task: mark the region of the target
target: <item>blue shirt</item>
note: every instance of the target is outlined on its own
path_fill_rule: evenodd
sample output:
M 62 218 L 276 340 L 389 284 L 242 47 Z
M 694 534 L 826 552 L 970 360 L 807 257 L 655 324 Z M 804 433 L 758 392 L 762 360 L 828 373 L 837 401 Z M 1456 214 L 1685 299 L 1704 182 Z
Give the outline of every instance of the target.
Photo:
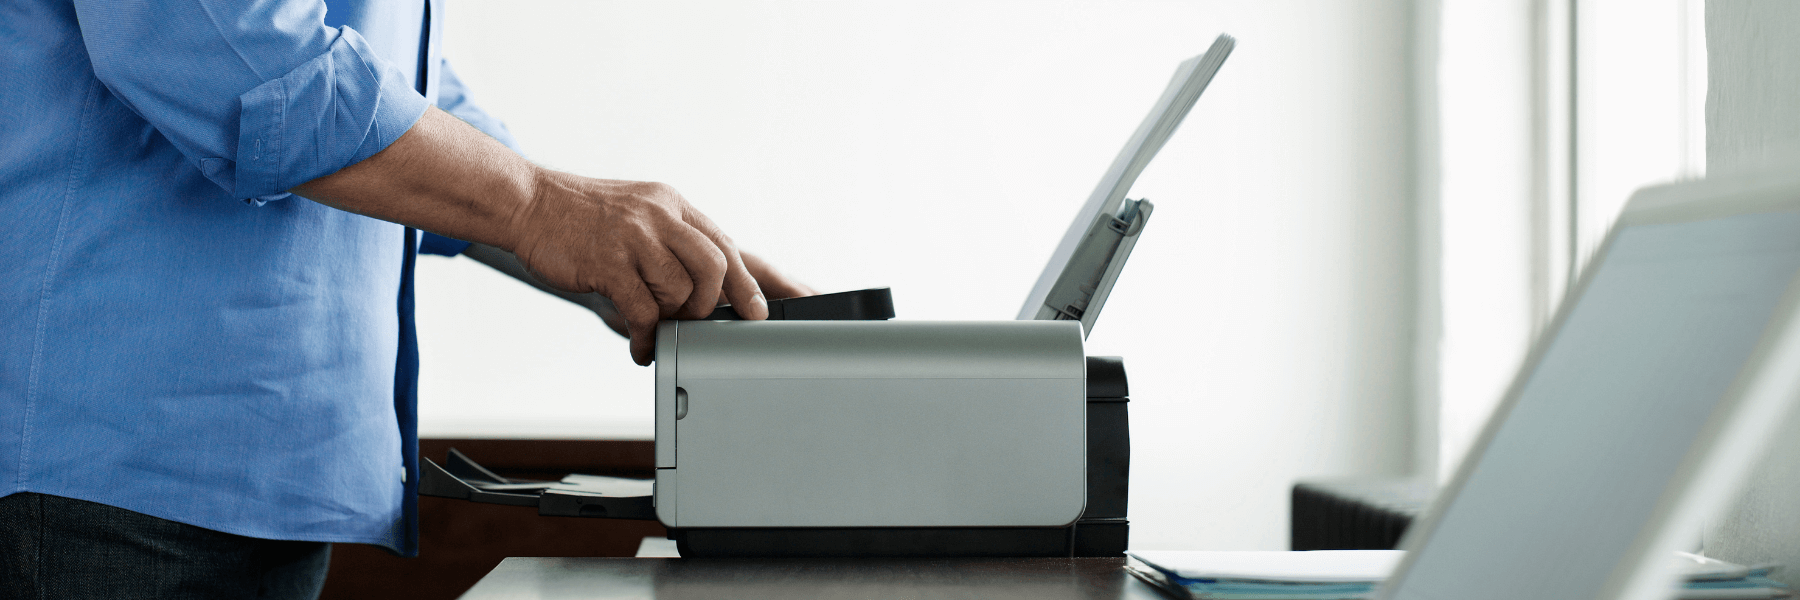
M 442 15 L 439 0 L 341 1 L 295 0 L 13 0 L 0 7 L 0 222 L 0 494 L 28 491 L 88 500 L 225 532 L 261 538 L 380 544 L 409 555 L 415 551 L 415 350 L 411 335 L 411 263 L 417 243 L 412 229 L 331 209 L 284 191 L 378 153 L 408 129 L 432 101 L 513 146 L 503 127 L 474 106 L 436 50 Z M 453 254 L 463 245 L 438 238 L 426 245 Z

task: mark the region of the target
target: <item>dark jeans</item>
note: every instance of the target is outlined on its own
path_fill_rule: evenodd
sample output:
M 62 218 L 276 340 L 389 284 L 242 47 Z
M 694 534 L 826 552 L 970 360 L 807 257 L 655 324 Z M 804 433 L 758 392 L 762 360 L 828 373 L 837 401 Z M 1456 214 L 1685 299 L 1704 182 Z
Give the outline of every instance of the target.
M 326 577 L 330 548 L 326 543 L 265 540 L 218 532 L 91 502 L 33 493 L 20 493 L 0 498 L 0 599 L 125 598 L 213 599 L 218 598 L 316 599 Z

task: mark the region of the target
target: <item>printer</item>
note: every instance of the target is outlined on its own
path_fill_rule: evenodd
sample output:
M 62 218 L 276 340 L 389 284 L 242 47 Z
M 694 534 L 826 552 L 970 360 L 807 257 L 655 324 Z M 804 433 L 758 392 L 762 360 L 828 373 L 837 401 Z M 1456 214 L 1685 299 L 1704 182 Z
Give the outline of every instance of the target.
M 746 322 L 725 306 L 704 320 L 661 322 L 657 331 L 655 365 L 655 479 L 571 475 L 555 482 L 513 480 L 496 475 L 453 449 L 444 464 L 423 460 L 420 494 L 537 508 L 542 516 L 660 520 L 684 557 L 775 557 L 1122 556 L 1128 542 L 1127 499 L 1129 468 L 1128 388 L 1122 358 L 1085 356 L 1083 344 L 1155 206 L 1148 201 L 1124 198 L 1133 180 L 1176 128 L 1229 53 L 1234 40 L 1222 35 L 1207 53 L 1187 61 L 1065 234 L 1016 321 L 896 321 L 890 291 L 879 289 L 770 301 L 770 319 Z

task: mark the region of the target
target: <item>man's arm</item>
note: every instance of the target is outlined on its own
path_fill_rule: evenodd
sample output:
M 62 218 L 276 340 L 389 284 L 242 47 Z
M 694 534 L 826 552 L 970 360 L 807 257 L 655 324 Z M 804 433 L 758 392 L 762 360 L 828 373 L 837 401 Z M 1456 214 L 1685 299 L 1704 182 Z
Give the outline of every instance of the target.
M 626 322 L 609 299 L 594 293 L 578 294 L 564 291 L 545 284 L 533 277 L 512 253 L 490 246 L 428 234 L 420 250 L 448 256 L 463 255 L 527 284 L 539 290 L 583 307 L 599 316 L 606 325 L 621 336 L 630 337 Z M 439 96 L 437 105 L 446 112 L 491 137 L 516 153 L 525 154 L 504 123 L 474 103 L 468 88 L 460 78 L 448 58 L 443 58 L 436 68 L 439 78 Z
M 722 291 L 748 318 L 764 318 L 767 306 L 730 239 L 672 189 L 662 184 L 589 179 L 536 167 L 477 130 L 426 104 L 399 67 L 388 63 L 352 28 L 325 28 L 323 2 L 112 2 L 75 0 L 73 6 L 96 78 L 150 124 L 229 197 L 259 204 L 282 200 L 292 191 L 338 208 L 509 250 L 546 284 L 575 293 L 598 293 L 612 299 L 628 324 L 635 360 L 649 363 L 655 322 L 664 317 L 702 316 L 712 309 Z
M 575 294 L 549 286 L 532 276 L 513 254 L 495 247 L 452 240 L 434 235 L 427 239 L 435 238 L 445 244 L 422 244 L 421 252 L 428 246 L 447 246 L 436 248 L 451 255 L 462 254 L 542 291 L 583 307 L 599 316 L 606 325 L 622 336 L 630 337 L 626 323 L 610 300 L 597 294 Z M 488 135 L 519 154 L 525 154 L 504 123 L 475 103 L 469 90 L 446 58 L 439 63 L 440 91 L 438 106 L 448 113 Z M 746 267 L 769 299 L 813 294 L 812 290 L 783 276 L 753 254 L 739 250 Z
M 431 107 L 407 133 L 373 156 L 335 172 L 294 187 L 292 192 L 340 209 L 415 227 L 513 253 L 536 281 L 572 294 L 594 293 L 612 300 L 630 333 L 632 358 L 640 365 L 651 362 L 656 322 L 664 318 L 700 318 L 711 312 L 722 293 L 746 319 L 767 318 L 766 300 L 731 239 L 666 184 L 584 178 L 535 166 L 498 142 L 440 110 Z

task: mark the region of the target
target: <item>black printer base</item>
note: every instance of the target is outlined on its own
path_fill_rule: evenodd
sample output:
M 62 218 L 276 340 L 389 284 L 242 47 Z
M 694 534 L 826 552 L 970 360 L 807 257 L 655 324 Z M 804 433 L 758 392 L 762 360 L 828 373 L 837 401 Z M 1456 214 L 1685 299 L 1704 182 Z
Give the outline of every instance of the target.
M 928 528 L 670 529 L 669 538 L 676 541 L 682 558 L 832 558 L 872 556 L 914 558 L 989 557 L 1122 557 L 1128 538 L 1128 521 L 1122 519 L 1085 519 L 1065 528 Z

